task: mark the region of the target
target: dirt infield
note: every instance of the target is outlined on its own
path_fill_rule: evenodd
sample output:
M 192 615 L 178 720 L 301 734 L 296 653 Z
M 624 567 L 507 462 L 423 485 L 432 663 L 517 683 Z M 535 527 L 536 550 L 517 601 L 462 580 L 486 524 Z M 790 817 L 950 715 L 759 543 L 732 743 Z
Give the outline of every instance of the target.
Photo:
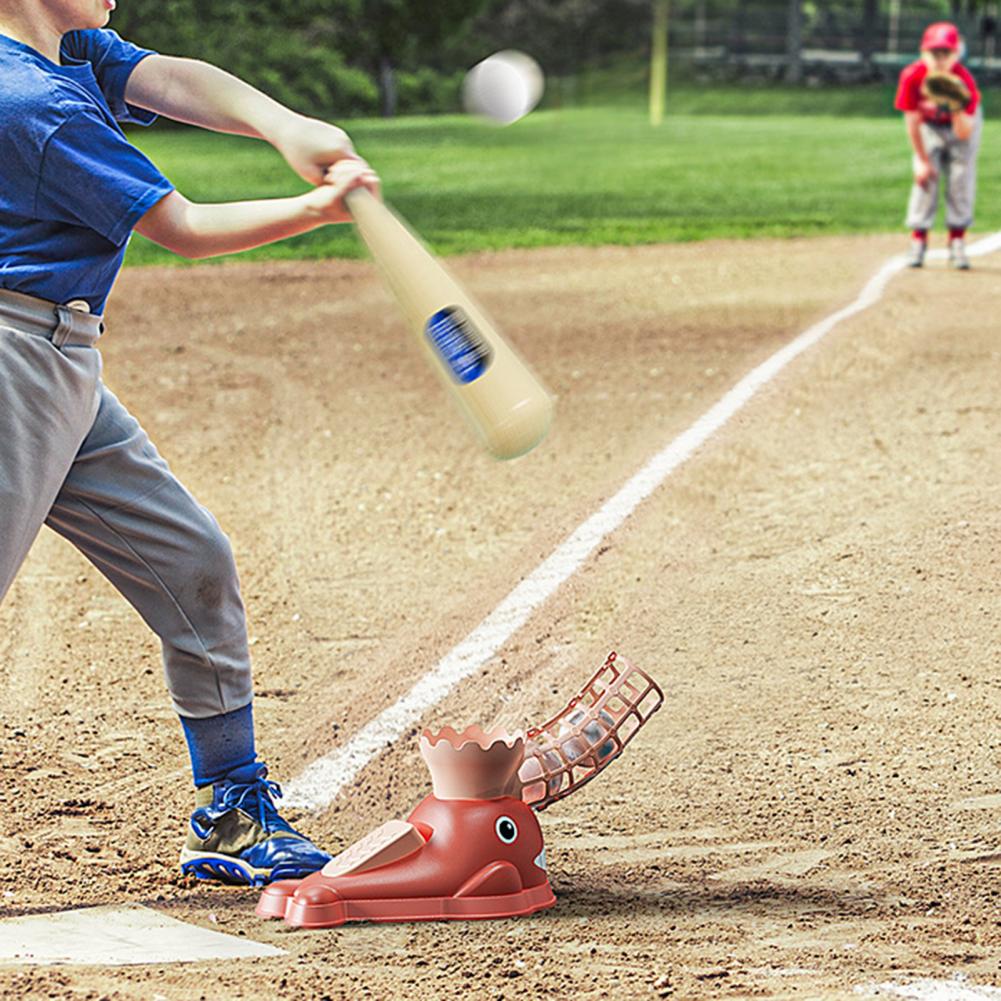
M 190 797 L 181 729 L 165 701 L 156 642 L 98 573 L 51 533 L 40 538 L 0 612 L 1 915 L 9 916 L 98 903 L 140 901 L 178 918 L 286 948 L 283 959 L 123 968 L 3 969 L 3 997 L 184 998 L 856 997 L 855 986 L 965 973 L 973 982 L 1001 985 L 1001 420 L 1001 343 L 994 318 L 1001 254 L 960 276 L 937 266 L 896 276 L 884 300 L 800 358 L 659 489 L 478 675 L 462 684 L 425 722 L 527 724 L 557 707 L 613 647 L 653 672 L 668 692 L 667 706 L 606 776 L 542 816 L 557 907 L 531 919 L 470 924 L 373 926 L 296 934 L 253 917 L 254 892 L 196 886 L 174 872 Z M 483 456 L 417 354 L 369 264 L 342 262 L 126 271 L 114 296 L 104 348 L 106 381 L 143 422 L 177 473 L 230 533 L 241 569 L 256 662 L 259 744 L 279 781 L 342 742 L 418 679 L 654 452 L 687 427 L 747 371 L 816 319 L 849 301 L 900 240 L 881 237 L 485 254 L 453 263 L 560 397 L 552 437 L 529 457 L 503 466 Z M 333 850 L 410 807 L 428 788 L 412 735 L 377 759 L 324 815 L 298 818 Z

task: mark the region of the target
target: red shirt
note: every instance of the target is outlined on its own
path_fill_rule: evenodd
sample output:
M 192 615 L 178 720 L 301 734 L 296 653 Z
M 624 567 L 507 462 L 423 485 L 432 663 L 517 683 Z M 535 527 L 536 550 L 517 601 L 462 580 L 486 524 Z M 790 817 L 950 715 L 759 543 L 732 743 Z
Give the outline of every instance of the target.
M 922 95 L 921 90 L 922 84 L 928 73 L 928 68 L 924 62 L 919 60 L 904 68 L 901 73 L 894 107 L 900 111 L 920 111 L 924 122 L 942 125 L 951 125 L 952 114 L 948 111 L 942 112 L 937 106 Z M 973 77 L 965 67 L 957 62 L 950 71 L 963 80 L 970 92 L 972 98 L 964 110 L 968 114 L 974 113 L 979 105 L 980 93 Z

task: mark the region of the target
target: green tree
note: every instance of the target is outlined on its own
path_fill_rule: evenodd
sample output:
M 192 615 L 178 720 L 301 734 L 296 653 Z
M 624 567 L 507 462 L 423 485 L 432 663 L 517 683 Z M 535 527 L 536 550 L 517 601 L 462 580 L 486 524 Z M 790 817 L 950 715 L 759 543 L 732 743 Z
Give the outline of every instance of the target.
M 646 53 L 650 42 L 651 0 L 499 0 L 494 0 L 489 9 L 473 23 L 465 41 L 475 59 L 501 48 L 513 47 L 523 50 L 537 58 L 548 74 L 562 76 L 577 73 L 592 59 L 614 53 Z
M 332 32 L 330 24 L 337 14 L 357 6 L 356 0 L 301 0 L 284 6 L 252 0 L 212 0 L 211 4 L 190 0 L 132 0 L 114 15 L 112 26 L 131 40 L 165 53 L 205 59 L 225 68 L 303 113 L 336 117 L 373 112 L 377 103 L 377 89 L 366 71 L 349 64 L 344 55 L 328 43 Z
M 396 113 L 398 97 L 396 72 L 401 67 L 433 66 L 439 62 L 444 45 L 450 37 L 460 35 L 475 16 L 485 8 L 489 0 L 427 0 L 418 4 L 408 0 L 336 0 L 325 5 L 332 15 L 325 21 L 332 42 L 350 61 L 367 69 L 378 81 L 382 114 L 389 117 Z

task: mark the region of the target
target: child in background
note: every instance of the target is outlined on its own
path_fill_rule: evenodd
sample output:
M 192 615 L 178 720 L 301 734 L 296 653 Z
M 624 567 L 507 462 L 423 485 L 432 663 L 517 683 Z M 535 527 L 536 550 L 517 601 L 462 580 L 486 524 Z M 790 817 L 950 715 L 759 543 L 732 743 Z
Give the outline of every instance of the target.
M 950 23 L 938 22 L 926 28 L 921 45 L 921 58 L 901 71 L 895 105 L 896 109 L 904 113 L 907 131 L 913 150 L 914 181 L 909 200 L 906 224 L 913 232 L 908 264 L 920 268 L 924 262 L 928 239 L 937 211 L 940 187 L 945 186 L 946 222 L 949 232 L 949 258 L 951 266 L 964 270 L 970 267 L 965 248 L 965 234 L 973 220 L 977 159 L 982 125 L 980 94 L 974 78 L 960 62 L 961 42 L 958 29 Z M 930 98 L 924 85 L 929 73 L 951 73 L 962 81 L 970 95 L 968 103 L 960 110 L 950 110 Z

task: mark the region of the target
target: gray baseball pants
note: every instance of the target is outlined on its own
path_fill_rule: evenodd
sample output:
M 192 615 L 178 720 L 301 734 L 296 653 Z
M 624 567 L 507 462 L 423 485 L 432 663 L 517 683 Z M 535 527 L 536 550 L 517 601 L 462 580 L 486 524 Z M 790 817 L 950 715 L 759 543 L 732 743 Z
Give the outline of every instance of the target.
M 976 162 L 982 131 L 982 111 L 976 111 L 973 133 L 968 140 L 958 140 L 951 127 L 921 123 L 921 133 L 926 152 L 937 174 L 924 188 L 914 183 L 910 195 L 906 223 L 909 229 L 931 230 L 937 213 L 940 187 L 944 184 L 946 203 L 946 224 L 948 228 L 966 229 L 973 223 L 976 182 Z
M 100 317 L 0 289 L 0 602 L 44 523 L 73 543 L 119 590 L 161 640 L 166 681 L 176 712 L 197 719 L 236 710 L 252 701 L 251 673 L 244 610 L 231 546 L 214 518 L 176 479 L 143 430 L 101 380 L 101 357 L 95 345 L 104 328 Z

